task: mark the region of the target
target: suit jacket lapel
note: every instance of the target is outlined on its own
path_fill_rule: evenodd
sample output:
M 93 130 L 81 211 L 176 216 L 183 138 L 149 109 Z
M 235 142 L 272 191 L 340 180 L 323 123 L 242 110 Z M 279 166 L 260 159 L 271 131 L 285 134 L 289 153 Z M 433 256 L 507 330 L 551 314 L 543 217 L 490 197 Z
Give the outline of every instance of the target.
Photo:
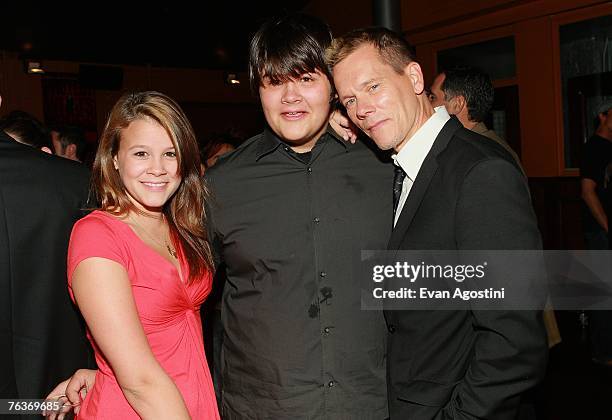
M 388 250 L 394 250 L 398 249 L 406 232 L 410 226 L 415 215 L 428 189 L 429 185 L 435 174 L 438 167 L 437 157 L 447 146 L 454 133 L 462 126 L 455 117 L 452 117 L 444 126 L 436 138 L 430 151 L 427 155 L 416 177 L 398 220 L 392 232 L 388 245 Z

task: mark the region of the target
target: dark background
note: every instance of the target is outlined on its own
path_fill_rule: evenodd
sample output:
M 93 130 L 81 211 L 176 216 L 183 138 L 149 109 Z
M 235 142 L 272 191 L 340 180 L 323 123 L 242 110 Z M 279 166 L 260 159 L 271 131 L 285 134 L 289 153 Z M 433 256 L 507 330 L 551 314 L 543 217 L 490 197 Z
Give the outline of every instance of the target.
M 98 63 L 151 65 L 162 67 L 187 67 L 238 71 L 246 69 L 249 38 L 267 17 L 290 11 L 301 10 L 310 1 L 296 0 L 290 2 L 277 0 L 236 2 L 227 0 L 194 2 L 180 1 L 166 2 L 158 6 L 153 2 L 111 1 L 87 2 L 49 2 L 41 3 L 14 1 L 4 1 L 0 8 L 0 50 L 21 52 L 23 58 L 49 59 Z

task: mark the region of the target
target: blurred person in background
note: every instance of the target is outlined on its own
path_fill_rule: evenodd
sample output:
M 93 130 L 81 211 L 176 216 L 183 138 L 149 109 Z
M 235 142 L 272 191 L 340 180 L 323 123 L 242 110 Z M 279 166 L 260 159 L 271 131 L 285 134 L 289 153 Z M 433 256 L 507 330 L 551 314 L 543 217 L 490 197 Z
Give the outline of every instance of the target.
M 219 157 L 235 149 L 237 145 L 241 143 L 242 139 L 238 138 L 228 131 L 226 132 L 212 133 L 200 146 L 200 153 L 202 169 L 202 174 L 207 169 L 213 166 L 217 161 Z
M 66 290 L 66 261 L 69 235 L 74 223 L 84 215 L 83 209 L 87 207 L 89 176 L 88 170 L 80 165 L 34 149 L 48 146 L 48 134 L 36 119 L 23 112 L 13 112 L 0 120 L 0 240 L 0 398 L 42 398 L 52 386 L 79 367 L 95 366 L 89 344 L 86 339 L 81 317 L 71 302 Z M 24 416 L 23 418 L 39 419 L 40 415 Z
M 580 172 L 581 182 L 581 196 L 584 202 L 583 211 L 583 231 L 586 248 L 592 250 L 603 250 L 610 249 L 610 241 L 609 221 L 612 211 L 612 100 L 602 102 L 597 110 L 595 132 L 584 145 Z M 612 311 L 606 310 L 586 311 L 587 318 L 584 324 L 588 329 L 591 357 L 595 374 L 597 375 L 599 386 L 595 388 L 594 401 L 599 412 L 608 413 L 609 401 L 609 396 L 612 391 Z
M 86 153 L 87 140 L 86 142 L 84 131 L 80 128 L 72 126 L 67 126 L 63 127 L 57 127 L 50 131 L 53 145 L 53 149 L 56 155 L 82 163 Z
M 606 172 L 608 165 L 612 160 L 612 99 L 601 104 L 597 111 L 597 127 L 594 134 L 588 140 L 584 146 L 580 171 L 581 183 L 581 196 L 584 203 L 583 220 L 583 227 L 586 245 L 587 249 L 598 250 L 608 249 L 608 219 L 604 207 L 604 191 L 607 186 Z
M 52 153 L 51 137 L 49 132 L 43 124 L 37 119 L 31 115 L 23 111 L 13 111 L 0 119 L 0 130 L 2 130 L 16 141 L 39 149 L 50 154 Z
M 484 121 L 492 108 L 494 100 L 494 87 L 488 74 L 474 67 L 466 66 L 458 66 L 439 73 L 434 79 L 427 96 L 430 100 L 433 107 L 444 106 L 450 115 L 455 115 L 464 127 L 488 138 L 498 143 L 509 153 L 525 174 L 518 156 L 510 146 L 497 133 L 486 126 Z

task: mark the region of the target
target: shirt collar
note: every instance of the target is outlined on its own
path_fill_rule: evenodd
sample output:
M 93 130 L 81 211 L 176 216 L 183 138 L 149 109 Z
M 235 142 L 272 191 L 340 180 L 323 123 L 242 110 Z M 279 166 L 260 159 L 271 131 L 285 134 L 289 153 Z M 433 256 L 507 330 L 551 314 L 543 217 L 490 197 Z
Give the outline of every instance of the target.
M 471 131 L 473 131 L 479 134 L 482 134 L 488 131 L 488 129 L 486 125 L 482 122 L 478 122 L 474 127 L 472 127 Z
M 441 106 L 435 108 L 434 113 L 416 132 L 405 144 L 402 148 L 399 153 L 392 155 L 395 164 L 401 167 L 410 179 L 414 182 L 422 164 L 425 159 L 438 135 L 450 117 L 445 107 Z
M 290 147 L 285 143 L 267 126 L 264 130 L 262 137 L 259 141 L 258 150 L 256 156 L 257 161 L 266 155 L 274 151 L 279 147 Z M 327 130 L 317 141 L 315 145 L 326 141 L 330 138 L 334 139 L 336 143 L 340 143 L 345 149 L 349 149 L 346 143 L 328 124 Z

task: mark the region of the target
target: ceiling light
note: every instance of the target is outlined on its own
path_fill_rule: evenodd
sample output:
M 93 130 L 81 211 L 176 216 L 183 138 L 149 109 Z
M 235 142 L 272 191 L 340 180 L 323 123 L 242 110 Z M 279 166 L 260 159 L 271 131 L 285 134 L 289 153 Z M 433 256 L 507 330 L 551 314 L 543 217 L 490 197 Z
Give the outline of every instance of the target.
M 45 72 L 40 61 L 35 61 L 27 60 L 26 63 L 26 69 L 28 74 L 44 74 Z
M 238 85 L 241 83 L 239 79 L 238 78 L 236 73 L 228 73 L 226 77 L 226 83 L 230 84 L 231 85 Z

